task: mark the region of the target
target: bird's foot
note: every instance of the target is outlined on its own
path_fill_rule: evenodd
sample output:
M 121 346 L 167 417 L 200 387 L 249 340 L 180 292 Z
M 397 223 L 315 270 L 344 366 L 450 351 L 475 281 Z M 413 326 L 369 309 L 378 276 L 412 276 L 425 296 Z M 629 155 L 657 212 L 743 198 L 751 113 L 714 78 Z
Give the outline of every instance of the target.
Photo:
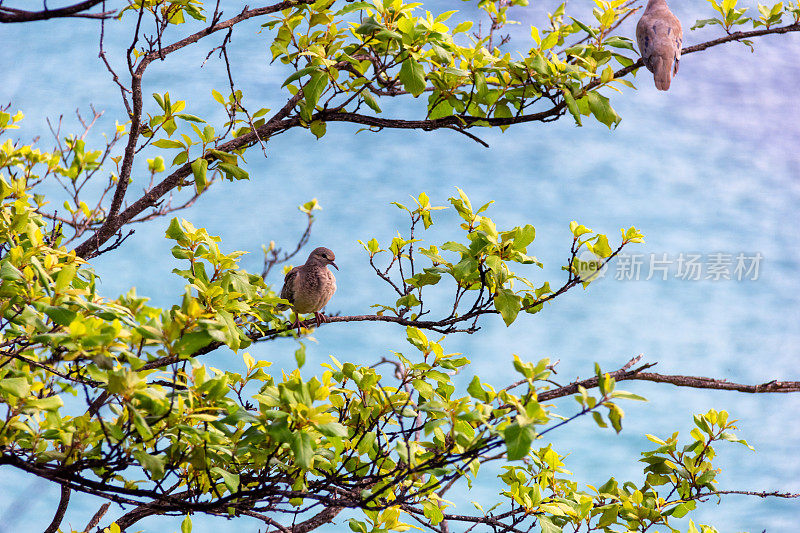
M 295 315 L 295 316 L 294 320 L 290 323 L 290 328 L 288 329 L 295 329 L 296 327 L 298 336 L 301 334 L 301 322 L 299 316 L 300 315 Z
M 317 327 L 318 327 L 323 323 L 327 322 L 328 320 L 326 316 L 322 313 L 318 312 L 315 312 L 315 316 Z

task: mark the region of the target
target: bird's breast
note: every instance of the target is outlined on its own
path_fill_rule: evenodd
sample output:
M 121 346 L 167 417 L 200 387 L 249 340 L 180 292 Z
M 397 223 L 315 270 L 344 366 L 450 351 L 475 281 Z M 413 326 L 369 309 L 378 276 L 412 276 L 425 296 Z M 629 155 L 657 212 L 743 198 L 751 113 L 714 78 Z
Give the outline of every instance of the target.
M 294 309 L 300 313 L 307 313 L 320 311 L 329 301 L 336 290 L 335 276 L 325 267 L 317 269 L 312 269 L 301 274 L 295 282 L 294 291 Z

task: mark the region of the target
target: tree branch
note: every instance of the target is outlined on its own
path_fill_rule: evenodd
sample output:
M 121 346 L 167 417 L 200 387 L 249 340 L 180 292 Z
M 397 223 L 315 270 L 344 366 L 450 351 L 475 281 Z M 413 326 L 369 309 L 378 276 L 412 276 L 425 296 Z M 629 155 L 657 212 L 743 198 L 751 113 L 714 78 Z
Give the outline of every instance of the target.
M 93 528 L 97 527 L 100 521 L 107 511 L 111 504 L 107 502 L 102 505 L 89 522 L 84 530 L 84 533 L 90 533 Z
M 755 496 L 763 498 L 774 497 L 788 499 L 793 499 L 800 498 L 800 494 L 796 493 L 773 491 L 754 491 L 732 490 L 726 490 L 722 491 L 715 491 L 713 492 L 700 494 L 695 499 L 716 495 L 733 494 Z
M 73 5 L 51 10 L 47 9 L 35 12 L 2 6 L 0 6 L 0 23 L 15 23 L 45 20 L 55 18 L 79 17 L 83 18 L 104 19 L 113 17 L 116 12 L 112 11 L 88 14 L 83 12 L 103 2 L 105 0 L 87 0 Z
M 75 249 L 77 255 L 83 258 L 91 257 L 93 253 L 123 226 L 146 209 L 157 204 L 159 199 L 181 183 L 183 179 L 189 176 L 192 172 L 190 163 L 186 163 L 148 191 L 136 201 L 113 218 L 109 217 L 103 227 L 77 247 Z M 299 118 L 286 120 L 270 121 L 255 132 L 251 132 L 221 145 L 216 148 L 218 151 L 229 152 L 250 144 L 257 141 L 258 136 L 269 136 L 299 124 Z M 205 158 L 211 162 L 215 160 L 214 156 L 206 155 Z
M 636 380 L 672 384 L 679 387 L 685 387 L 718 390 L 728 390 L 749 393 L 789 393 L 800 392 L 800 381 L 779 381 L 775 380 L 757 385 L 746 385 L 734 383 L 723 379 L 717 379 L 705 377 L 674 375 L 665 375 L 643 371 L 653 366 L 657 363 L 649 363 L 633 370 L 627 370 L 643 357 L 639 355 L 628 362 L 625 366 L 609 375 L 617 381 Z M 580 387 L 590 389 L 598 386 L 598 377 L 577 381 L 565 386 L 538 394 L 537 400 L 541 402 L 572 395 L 578 393 Z
M 57 533 L 60 525 L 66 512 L 70 499 L 71 489 L 66 485 L 61 485 L 61 497 L 54 517 L 49 525 L 44 531 L 44 533 Z

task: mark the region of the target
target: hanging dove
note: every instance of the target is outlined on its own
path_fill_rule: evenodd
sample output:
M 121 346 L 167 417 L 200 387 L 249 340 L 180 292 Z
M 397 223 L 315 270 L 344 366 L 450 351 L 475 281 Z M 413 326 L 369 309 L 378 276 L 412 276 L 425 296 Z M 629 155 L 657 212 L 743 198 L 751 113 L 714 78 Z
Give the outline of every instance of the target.
M 665 91 L 669 89 L 672 78 L 678 71 L 682 42 L 682 30 L 680 22 L 669 9 L 666 0 L 649 0 L 643 15 L 637 24 L 636 35 L 639 48 L 644 64 L 653 74 L 656 88 Z
M 300 330 L 299 319 L 299 314 L 314 312 L 317 326 L 326 320 L 321 311 L 330 300 L 336 290 L 336 281 L 334 275 L 326 266 L 330 265 L 339 270 L 335 262 L 335 255 L 329 248 L 319 247 L 311 252 L 305 264 L 293 268 L 286 274 L 283 287 L 281 291 L 281 297 L 291 302 L 291 306 L 297 315 L 291 326 Z M 285 309 L 289 306 L 283 305 L 276 306 L 278 310 Z

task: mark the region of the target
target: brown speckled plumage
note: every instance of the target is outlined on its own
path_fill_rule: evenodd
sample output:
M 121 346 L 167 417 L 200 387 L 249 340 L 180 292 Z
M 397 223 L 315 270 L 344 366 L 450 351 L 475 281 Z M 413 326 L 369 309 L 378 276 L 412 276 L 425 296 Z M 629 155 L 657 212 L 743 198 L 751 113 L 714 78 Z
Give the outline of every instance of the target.
M 334 275 L 326 266 L 330 265 L 338 270 L 333 252 L 327 248 L 319 247 L 312 251 L 304 265 L 295 267 L 287 273 L 281 293 L 281 297 L 291 302 L 291 306 L 297 314 L 314 312 L 318 326 L 325 320 L 324 315 L 320 312 L 330 300 L 336 290 L 336 281 Z M 299 317 L 293 324 L 299 328 Z

